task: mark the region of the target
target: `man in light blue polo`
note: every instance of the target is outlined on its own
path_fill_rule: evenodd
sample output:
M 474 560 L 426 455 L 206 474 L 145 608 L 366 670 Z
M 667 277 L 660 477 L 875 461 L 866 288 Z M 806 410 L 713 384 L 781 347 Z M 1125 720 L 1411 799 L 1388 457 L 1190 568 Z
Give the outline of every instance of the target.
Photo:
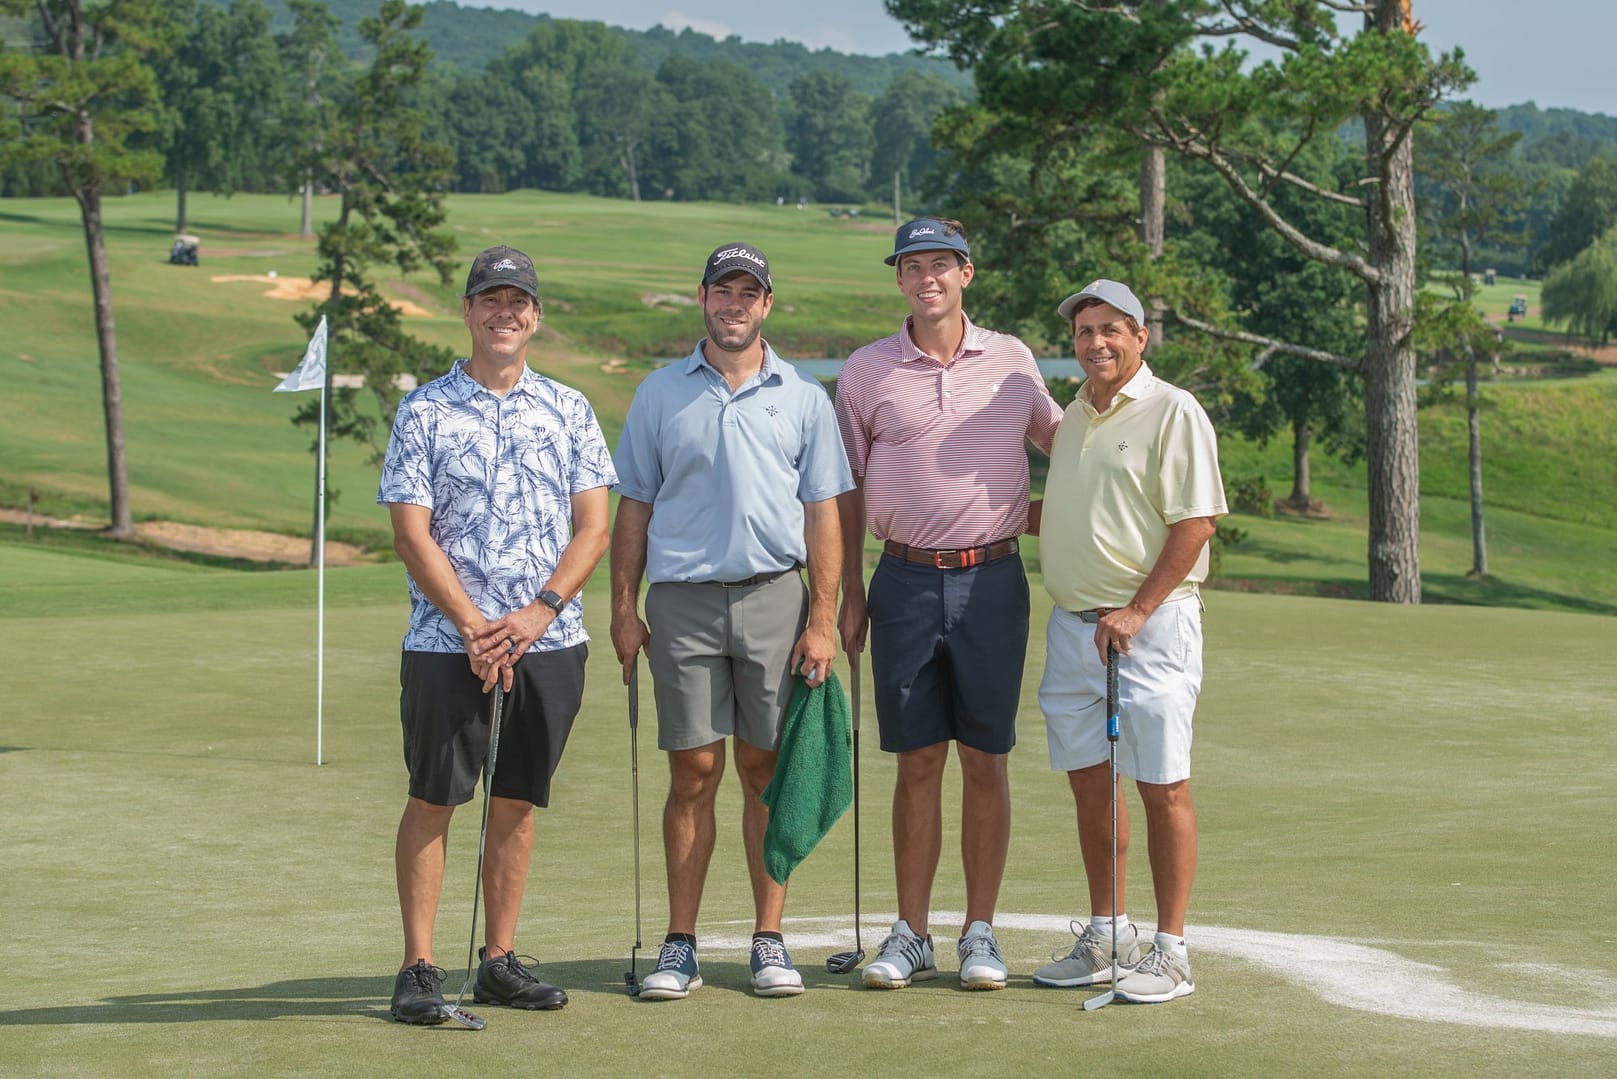
M 828 676 L 834 655 L 841 544 L 836 498 L 853 486 L 830 399 L 819 384 L 782 361 L 760 335 L 774 298 L 767 258 L 756 247 L 741 243 L 719 246 L 708 259 L 698 292 L 707 333 L 688 358 L 648 375 L 635 394 L 615 457 L 621 498 L 611 538 L 611 635 L 626 681 L 640 651 L 646 652 L 654 681 L 660 747 L 670 755 L 671 783 L 663 820 L 670 921 L 656 969 L 643 980 L 640 999 L 682 999 L 702 984 L 696 953 L 696 921 L 716 831 L 714 803 L 725 771 L 725 738 L 734 735 L 736 765 L 744 788 L 743 835 L 756 915 L 751 957 L 752 985 L 759 996 L 792 996 L 803 990 L 780 933 L 786 890 L 765 871 L 762 852 L 769 811 L 758 798 L 773 777 L 777 746 L 794 670 L 816 686 Z M 643 620 L 638 609 L 641 576 L 649 581 Z M 807 588 L 797 570 L 807 566 Z

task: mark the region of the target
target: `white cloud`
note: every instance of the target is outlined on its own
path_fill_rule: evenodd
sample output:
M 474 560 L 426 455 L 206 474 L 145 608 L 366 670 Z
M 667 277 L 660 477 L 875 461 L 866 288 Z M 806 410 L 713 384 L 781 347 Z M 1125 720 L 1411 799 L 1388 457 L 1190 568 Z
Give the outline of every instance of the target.
M 723 40 L 737 32 L 728 24 L 720 20 L 689 16 L 675 9 L 666 13 L 658 20 L 663 26 L 671 30 L 678 31 L 688 28 L 696 32 L 709 35 L 719 40 Z

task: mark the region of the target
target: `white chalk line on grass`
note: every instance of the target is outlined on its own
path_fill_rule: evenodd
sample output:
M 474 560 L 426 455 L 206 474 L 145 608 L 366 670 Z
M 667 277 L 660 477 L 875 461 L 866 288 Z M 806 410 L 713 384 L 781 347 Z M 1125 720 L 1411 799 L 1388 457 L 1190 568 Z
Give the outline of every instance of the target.
M 1191 925 L 1186 932 L 1193 952 L 1207 952 L 1250 962 L 1333 1004 L 1361 1011 L 1419 1021 L 1481 1027 L 1617 1038 L 1617 1006 L 1558 1005 L 1481 992 L 1453 981 L 1442 967 L 1406 958 L 1384 947 L 1330 937 Z M 1535 992 L 1558 981 L 1569 998 L 1617 1000 L 1617 980 L 1600 973 L 1536 963 L 1501 965 L 1501 972 L 1528 974 L 1537 984 Z M 851 948 L 854 936 L 849 921 L 823 918 L 787 918 L 788 943 L 803 965 L 814 952 Z M 1070 918 L 1063 916 L 1000 913 L 994 921 L 999 929 L 1069 934 Z M 751 935 L 702 934 L 703 949 L 746 951 Z M 861 920 L 861 935 L 868 954 L 873 956 L 890 923 L 883 917 L 878 921 Z M 954 926 L 963 919 L 962 912 L 934 911 L 934 926 Z M 1155 927 L 1140 921 L 1141 935 L 1149 935 Z M 948 938 L 933 934 L 940 947 Z

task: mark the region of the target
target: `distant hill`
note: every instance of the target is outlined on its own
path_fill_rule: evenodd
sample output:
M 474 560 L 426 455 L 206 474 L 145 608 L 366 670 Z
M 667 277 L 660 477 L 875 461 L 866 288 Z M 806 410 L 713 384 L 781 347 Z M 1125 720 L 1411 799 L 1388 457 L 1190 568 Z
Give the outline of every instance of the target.
M 839 53 L 829 49 L 811 50 L 798 43 L 781 40 L 768 44 L 747 42 L 733 36 L 722 41 L 689 29 L 676 32 L 660 26 L 644 31 L 618 28 L 636 49 L 647 69 L 654 70 L 671 54 L 703 61 L 725 59 L 743 66 L 778 96 L 784 96 L 793 80 L 811 72 L 832 72 L 846 76 L 860 92 L 876 96 L 903 70 L 917 70 L 935 74 L 968 93 L 971 88 L 971 78 L 948 61 L 905 53 L 876 57 Z M 525 38 L 534 26 L 551 20 L 551 16 L 508 9 L 465 7 L 444 0 L 425 2 L 422 35 L 432 45 L 437 63 L 468 72 L 480 71 L 511 45 Z M 325 0 L 329 9 L 342 20 L 341 45 L 350 55 L 361 55 L 364 46 L 356 30 L 361 19 L 376 12 L 377 0 Z M 285 0 L 265 0 L 277 31 L 291 24 Z
M 1522 138 L 1518 153 L 1527 159 L 1540 161 L 1571 169 L 1579 169 L 1597 154 L 1617 152 L 1617 117 L 1562 108 L 1540 109 L 1532 102 L 1496 110 L 1501 128 L 1506 131 L 1521 132 Z

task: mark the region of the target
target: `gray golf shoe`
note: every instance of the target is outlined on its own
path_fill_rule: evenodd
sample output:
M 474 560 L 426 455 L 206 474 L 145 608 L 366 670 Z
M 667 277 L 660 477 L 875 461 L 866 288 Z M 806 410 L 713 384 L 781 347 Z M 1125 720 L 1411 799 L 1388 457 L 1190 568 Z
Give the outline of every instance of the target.
M 893 989 L 907 987 L 912 981 L 929 980 L 937 976 L 931 937 L 922 938 L 912 931 L 907 921 L 901 919 L 894 923 L 892 931 L 882 942 L 876 959 L 862 969 L 862 983 L 865 988 Z
M 1133 972 L 1121 978 L 1115 988 L 1116 1000 L 1130 1003 L 1162 1003 L 1193 993 L 1195 988 L 1188 957 L 1177 957 L 1164 948 L 1154 946 Z
M 1078 938 L 1067 955 L 1053 958 L 1051 962 L 1038 968 L 1033 975 L 1034 984 L 1045 987 L 1068 988 L 1110 983 L 1111 979 L 1111 940 L 1098 933 L 1091 924 L 1085 923 L 1080 930 L 1078 921 L 1070 924 Z M 1120 971 L 1133 971 L 1141 961 L 1141 950 L 1137 931 L 1132 923 L 1124 922 L 1119 926 L 1118 961 Z

